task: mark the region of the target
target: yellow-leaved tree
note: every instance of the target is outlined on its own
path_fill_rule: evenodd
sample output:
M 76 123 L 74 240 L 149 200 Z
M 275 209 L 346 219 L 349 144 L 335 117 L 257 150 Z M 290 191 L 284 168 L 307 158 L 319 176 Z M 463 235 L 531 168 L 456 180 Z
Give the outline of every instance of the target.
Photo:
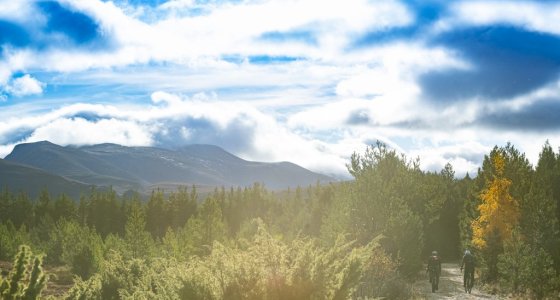
M 505 162 L 505 158 L 501 152 L 494 152 L 491 158 L 492 165 L 495 172 L 493 178 L 486 183 L 486 187 L 480 195 L 481 204 L 478 207 L 479 217 L 472 222 L 472 233 L 473 231 L 472 244 L 481 252 L 484 264 L 487 268 L 487 276 L 490 281 L 497 275 L 497 257 L 503 250 L 504 241 L 511 239 L 512 231 L 517 224 L 519 219 L 519 210 L 517 201 L 510 194 L 509 189 L 512 183 L 509 179 L 504 176 Z

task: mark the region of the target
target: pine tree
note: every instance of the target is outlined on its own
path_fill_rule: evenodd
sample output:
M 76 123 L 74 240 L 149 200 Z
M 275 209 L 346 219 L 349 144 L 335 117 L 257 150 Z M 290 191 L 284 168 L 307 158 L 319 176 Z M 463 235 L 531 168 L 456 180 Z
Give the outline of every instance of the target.
M 151 233 L 154 238 L 160 238 L 164 236 L 165 232 L 171 221 L 167 214 L 166 203 L 163 190 L 159 189 L 153 191 L 149 200 L 146 206 L 146 227 L 147 231 Z
M 202 239 L 203 244 L 208 246 L 212 245 L 214 241 L 220 241 L 224 238 L 226 230 L 225 229 L 225 225 L 222 220 L 222 212 L 218 200 L 211 197 L 207 198 L 200 208 L 198 217 L 200 221 L 202 233 Z
M 42 291 L 46 285 L 47 279 L 42 270 L 42 260 L 39 256 L 34 256 L 28 246 L 21 246 L 20 250 L 16 256 L 12 270 L 6 279 L 0 277 L 0 296 L 5 300 L 34 300 L 39 298 Z
M 560 271 L 560 241 L 559 220 L 556 215 L 558 208 L 560 196 L 560 170 L 558 167 L 558 158 L 547 140 L 540 154 L 530 192 L 522 207 L 522 224 L 525 236 L 532 239 L 532 245 L 545 249 L 554 258 L 556 269 Z
M 146 230 L 146 224 L 145 215 L 140 203 L 138 202 L 134 202 L 131 207 L 125 227 L 125 240 L 129 248 L 131 254 L 133 258 L 138 258 L 143 257 L 150 253 L 153 246 L 153 241 L 150 235 Z
M 33 265 L 29 279 L 28 287 L 24 288 L 23 299 L 30 300 L 39 298 L 39 297 L 47 282 L 47 278 L 44 274 L 41 267 L 42 263 L 42 259 L 36 255 L 33 260 Z
M 48 191 L 46 188 L 41 191 L 37 203 L 36 202 L 34 211 L 35 215 L 35 224 L 38 224 L 41 220 L 41 219 L 46 217 L 48 218 L 52 218 L 54 208 Z
M 22 296 L 23 288 L 23 284 L 22 282 L 25 278 L 26 267 L 29 262 L 30 251 L 27 246 L 21 246 L 20 250 L 16 256 L 12 272 L 10 273 L 9 278 L 8 284 L 9 288 L 2 294 L 3 298 L 7 300 L 13 299 L 17 299 Z
M 67 220 L 73 220 L 77 219 L 77 210 L 75 202 L 70 198 L 64 194 L 61 194 L 55 202 L 54 205 L 54 220 L 57 221 L 63 218 Z

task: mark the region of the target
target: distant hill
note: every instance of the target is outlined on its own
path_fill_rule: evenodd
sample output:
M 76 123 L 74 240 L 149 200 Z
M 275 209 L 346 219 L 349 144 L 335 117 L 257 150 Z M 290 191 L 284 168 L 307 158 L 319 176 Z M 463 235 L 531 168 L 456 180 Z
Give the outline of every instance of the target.
M 129 190 L 146 191 L 156 186 L 198 185 L 205 186 L 248 186 L 256 182 L 264 183 L 268 188 L 277 189 L 299 186 L 332 181 L 330 177 L 313 172 L 289 162 L 267 163 L 244 160 L 216 146 L 208 145 L 190 145 L 174 150 L 151 147 L 127 147 L 114 144 L 103 144 L 79 147 L 61 146 L 48 142 L 18 144 L 4 160 L 33 167 L 75 181 L 90 185 L 111 186 L 119 193 Z
M 85 184 L 69 180 L 57 175 L 51 174 L 45 171 L 15 163 L 0 159 L 0 189 L 6 188 L 12 193 L 18 193 L 22 191 L 26 192 L 32 199 L 37 197 L 43 189 L 47 188 L 51 196 L 57 196 L 63 193 L 75 199 L 79 199 L 80 194 L 88 192 L 91 187 Z

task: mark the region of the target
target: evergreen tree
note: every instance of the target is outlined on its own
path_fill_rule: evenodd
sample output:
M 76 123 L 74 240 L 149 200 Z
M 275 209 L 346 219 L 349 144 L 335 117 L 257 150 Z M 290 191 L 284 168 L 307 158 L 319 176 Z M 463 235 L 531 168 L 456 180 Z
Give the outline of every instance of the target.
M 9 211 L 9 217 L 13 224 L 18 228 L 24 225 L 28 228 L 32 225 L 34 217 L 33 214 L 33 206 L 27 194 L 23 192 L 19 192 L 15 199 L 11 204 Z
M 197 201 L 196 197 L 189 193 L 188 189 L 184 187 L 179 187 L 177 191 L 173 192 L 169 195 L 168 210 L 167 214 L 170 218 L 170 222 L 173 228 L 176 229 L 185 225 L 189 218 L 195 215 L 197 206 Z
M 149 200 L 146 206 L 146 227 L 147 231 L 151 233 L 153 238 L 163 237 L 165 233 L 168 226 L 170 225 L 169 220 L 169 216 L 167 215 L 166 202 L 164 198 L 164 194 L 163 190 L 159 189 L 153 191 Z
M 138 258 L 145 257 L 152 252 L 153 242 L 149 232 L 146 231 L 146 225 L 145 214 L 139 202 L 134 202 L 131 207 L 125 227 L 125 240 L 132 258 Z
M 54 206 L 52 201 L 51 201 L 49 193 L 47 188 L 44 188 L 40 193 L 39 197 L 36 204 L 35 203 L 34 209 L 35 223 L 37 224 L 41 219 L 46 218 L 51 218 L 52 220 L 54 213 Z
M 42 265 L 42 261 L 40 257 L 34 256 L 28 246 L 21 246 L 19 251 L 15 258 L 13 268 L 12 270 L 6 279 L 0 277 L 0 296 L 6 300 L 34 300 L 39 298 L 47 282 L 47 277 L 43 273 L 41 265 Z
M 53 216 L 54 220 L 57 221 L 61 219 L 72 220 L 77 220 L 77 210 L 76 203 L 70 198 L 64 194 L 61 194 L 54 203 Z
M 554 257 L 556 269 L 560 271 L 560 243 L 559 220 L 556 215 L 558 202 L 560 198 L 560 191 L 559 187 L 560 179 L 560 170 L 558 167 L 557 157 L 549 143 L 546 142 L 539 156 L 539 160 L 536 167 L 535 174 L 527 200 L 523 203 L 521 220 L 524 235 L 532 240 L 531 244 L 543 249 Z
M 223 218 L 221 209 L 219 201 L 213 197 L 209 197 L 204 201 L 199 210 L 199 213 L 197 217 L 200 221 L 200 228 L 202 236 L 202 241 L 203 245 L 211 246 L 214 241 L 221 241 L 224 239 L 226 231 L 225 225 L 223 222 Z
M 33 258 L 32 268 L 29 277 L 29 281 L 27 287 L 23 291 L 23 299 L 28 300 L 37 299 L 40 297 L 42 290 L 46 287 L 47 279 L 46 275 L 42 272 L 42 259 L 37 256 Z

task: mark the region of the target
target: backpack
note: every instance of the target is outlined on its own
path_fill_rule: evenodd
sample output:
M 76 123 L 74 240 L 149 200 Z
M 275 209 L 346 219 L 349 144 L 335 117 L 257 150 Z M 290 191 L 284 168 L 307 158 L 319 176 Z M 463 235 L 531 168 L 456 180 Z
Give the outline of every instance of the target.
M 429 262 L 429 267 L 436 267 L 438 265 L 439 261 L 440 260 L 438 256 L 431 256 Z
M 473 258 L 472 254 L 466 254 L 465 253 L 464 258 L 465 267 L 470 267 L 474 266 L 474 256 Z

